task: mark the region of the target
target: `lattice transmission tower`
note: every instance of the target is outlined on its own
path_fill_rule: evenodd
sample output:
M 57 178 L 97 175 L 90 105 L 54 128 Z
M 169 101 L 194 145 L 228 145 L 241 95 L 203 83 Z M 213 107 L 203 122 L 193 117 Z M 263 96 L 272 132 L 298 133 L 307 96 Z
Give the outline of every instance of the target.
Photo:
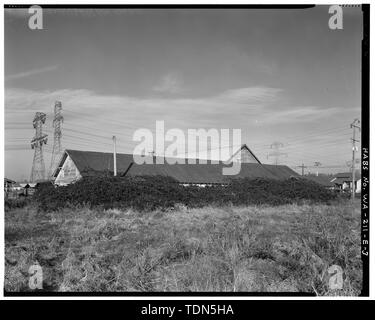
M 40 181 L 45 179 L 45 167 L 43 155 L 43 144 L 47 144 L 47 134 L 43 134 L 42 127 L 45 122 L 46 118 L 46 114 L 41 112 L 36 112 L 33 122 L 33 126 L 36 130 L 34 138 L 31 141 L 31 148 L 35 150 L 34 155 L 30 180 L 32 182 Z
M 277 165 L 279 164 L 279 158 L 282 156 L 287 156 L 287 153 L 283 152 L 281 152 L 281 150 L 284 146 L 284 144 L 282 142 L 276 141 L 270 145 L 270 149 L 274 150 L 273 151 L 267 154 L 267 159 L 269 159 L 269 157 L 274 157 L 274 164 Z
M 62 148 L 61 140 L 62 136 L 62 124 L 64 119 L 61 113 L 62 111 L 62 105 L 60 101 L 56 101 L 55 103 L 54 112 L 53 129 L 54 127 L 54 139 L 53 148 L 50 167 L 49 174 L 51 178 L 57 166 L 63 151 Z

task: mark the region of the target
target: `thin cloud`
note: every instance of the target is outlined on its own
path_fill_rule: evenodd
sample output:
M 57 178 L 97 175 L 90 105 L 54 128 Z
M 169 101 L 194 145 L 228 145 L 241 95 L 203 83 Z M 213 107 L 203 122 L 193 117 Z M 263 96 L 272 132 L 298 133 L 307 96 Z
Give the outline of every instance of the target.
M 289 107 L 288 109 L 284 110 L 277 111 L 277 110 L 271 112 L 267 111 L 263 114 L 263 119 L 264 123 L 271 124 L 277 124 L 299 122 L 311 122 L 316 121 L 323 118 L 328 118 L 343 112 L 343 110 L 337 107 L 323 108 L 316 106 L 299 106 L 297 107 Z
M 38 91 L 13 88 L 5 88 L 5 113 L 13 113 L 17 110 L 39 111 L 50 112 L 56 99 L 63 102 L 63 110 L 79 113 L 75 116 L 74 121 L 80 121 L 80 115 L 83 115 L 83 121 L 88 117 L 94 117 L 98 123 L 102 117 L 111 118 L 118 124 L 122 116 L 124 117 L 124 126 L 139 127 L 152 124 L 157 120 L 164 120 L 168 126 L 173 126 L 181 128 L 212 127 L 247 127 L 249 119 L 257 119 L 260 124 L 266 125 L 283 124 L 301 122 L 310 122 L 331 117 L 343 111 L 339 108 L 335 107 L 326 108 L 321 106 L 284 106 L 281 110 L 279 94 L 282 90 L 277 88 L 257 87 L 250 87 L 230 90 L 219 94 L 202 98 L 166 98 L 162 97 L 142 98 L 114 95 L 103 95 L 87 90 L 71 90 L 67 89 L 54 91 Z M 141 109 L 142 117 L 138 117 Z
M 182 80 L 174 74 L 169 73 L 163 77 L 162 78 L 160 82 L 152 88 L 153 90 L 154 91 L 162 93 L 169 93 L 174 94 L 179 93 L 183 91 L 182 84 L 183 86 Z
M 275 100 L 282 91 L 282 90 L 277 88 L 261 87 L 248 87 L 244 88 L 233 89 L 226 91 L 218 96 L 220 99 L 226 100 L 233 101 L 237 103 L 244 102 L 270 102 Z
M 44 73 L 56 70 L 58 69 L 58 66 L 56 65 L 52 66 L 50 66 L 37 69 L 33 69 L 28 71 L 18 73 L 7 76 L 5 78 L 6 81 L 12 80 L 25 78 L 31 76 L 38 74 Z

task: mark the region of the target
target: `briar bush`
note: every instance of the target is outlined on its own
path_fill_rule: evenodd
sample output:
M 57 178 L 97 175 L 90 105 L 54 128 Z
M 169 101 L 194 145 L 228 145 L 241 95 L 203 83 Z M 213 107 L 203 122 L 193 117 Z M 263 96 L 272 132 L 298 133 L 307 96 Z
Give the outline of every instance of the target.
M 119 208 L 123 209 L 132 208 L 139 211 L 148 211 L 158 209 L 164 210 L 174 208 L 181 205 L 192 208 L 210 205 L 263 205 L 278 205 L 309 202 L 318 203 L 327 203 L 336 199 L 337 195 L 314 182 L 303 179 L 292 178 L 287 180 L 243 179 L 232 180 L 228 185 L 213 185 L 204 187 L 194 186 L 183 186 L 179 184 L 172 178 L 159 176 L 141 176 L 137 177 L 97 177 L 85 178 L 67 186 L 54 186 L 47 183 L 38 189 L 34 197 L 38 203 L 38 208 L 44 211 L 57 210 L 66 207 L 74 207 L 78 205 L 87 205 L 91 207 L 101 206 L 105 209 L 114 208 Z
M 31 201 L 28 199 L 24 197 L 21 197 L 13 199 L 11 198 L 5 198 L 4 202 L 4 206 L 5 210 L 9 210 L 18 208 L 22 208 L 30 204 Z

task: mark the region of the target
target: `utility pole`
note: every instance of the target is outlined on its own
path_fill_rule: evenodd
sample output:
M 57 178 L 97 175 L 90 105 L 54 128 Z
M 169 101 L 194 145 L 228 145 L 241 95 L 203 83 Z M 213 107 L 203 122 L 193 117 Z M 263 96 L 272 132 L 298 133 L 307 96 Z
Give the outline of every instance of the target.
M 152 156 L 153 162 L 151 163 L 156 164 L 156 152 L 155 151 L 151 151 L 150 150 L 149 155 Z
M 304 176 L 304 169 L 308 167 L 304 165 L 304 164 L 303 162 L 301 166 L 296 166 L 302 168 L 302 176 Z
M 114 176 L 117 176 L 117 161 L 116 146 L 116 136 L 113 136 L 113 149 L 114 147 L 113 151 L 114 165 Z
M 317 177 L 319 175 L 318 168 L 319 167 L 323 164 L 320 162 L 314 162 L 314 166 L 317 168 L 316 175 Z
M 43 155 L 43 147 L 42 149 L 43 144 L 47 144 L 47 134 L 43 134 L 42 130 L 42 126 L 45 122 L 46 118 L 46 114 L 41 112 L 36 112 L 35 116 L 33 120 L 33 126 L 36 130 L 34 138 L 31 141 L 31 148 L 35 150 L 34 155 L 31 174 L 30 181 L 35 182 L 45 179 L 45 165 Z
M 359 127 L 360 122 L 358 119 L 354 119 L 350 126 L 353 130 L 352 145 L 352 168 L 351 166 L 352 172 L 352 200 L 354 200 L 355 196 L 355 165 L 356 161 L 355 157 L 356 147 L 356 142 L 359 142 L 359 140 L 356 140 L 356 130 L 357 128 L 360 132 L 360 125 Z
M 50 167 L 50 172 L 49 174 L 51 178 L 53 178 L 53 174 L 59 164 L 60 158 L 62 154 L 62 145 L 61 143 L 62 131 L 61 129 L 64 118 L 61 114 L 62 106 L 60 101 L 56 101 L 55 103 L 54 110 L 54 118 L 53 122 L 54 132 L 54 141 Z

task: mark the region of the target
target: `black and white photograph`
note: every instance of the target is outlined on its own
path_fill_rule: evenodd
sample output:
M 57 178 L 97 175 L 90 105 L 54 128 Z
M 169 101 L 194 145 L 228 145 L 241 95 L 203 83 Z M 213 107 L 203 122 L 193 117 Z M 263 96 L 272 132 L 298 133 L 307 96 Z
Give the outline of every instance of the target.
M 4 296 L 72 295 L 161 296 L 275 296 L 350 297 L 369 296 L 369 28 L 369 5 L 184 5 L 31 5 L 4 5 L 4 170 L 4 263 L 3 286 Z M 199 314 L 215 314 L 219 309 L 199 307 Z M 159 312 L 151 306 L 144 313 Z M 222 312 L 231 313 L 230 305 Z

